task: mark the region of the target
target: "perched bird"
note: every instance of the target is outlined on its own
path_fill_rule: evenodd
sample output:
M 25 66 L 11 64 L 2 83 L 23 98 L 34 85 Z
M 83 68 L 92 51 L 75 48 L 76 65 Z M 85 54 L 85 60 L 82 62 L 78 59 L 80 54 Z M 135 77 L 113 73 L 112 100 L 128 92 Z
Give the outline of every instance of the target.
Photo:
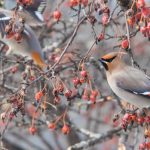
M 19 15 L 21 15 L 25 20 L 27 24 L 34 27 L 35 26 L 40 26 L 44 24 L 43 21 L 44 21 L 43 16 L 43 14 L 45 10 L 47 2 L 47 0 L 34 0 L 31 5 L 28 5 L 24 7 L 23 6 L 19 6 L 19 10 L 18 11 Z M 16 9 L 17 5 L 16 0 L 5 0 L 4 3 L 4 8 L 0 8 L 0 12 L 7 13 L 8 16 L 12 15 L 12 11 Z
M 33 59 L 37 65 L 38 64 L 41 67 L 45 66 L 43 54 L 41 46 L 36 35 L 32 29 L 26 24 L 20 23 L 17 19 L 12 25 L 11 20 L 12 18 L 7 15 L 7 14 L 0 12 L 0 41 L 5 44 L 8 45 L 9 49 L 7 54 L 9 54 L 9 52 L 11 52 L 15 54 L 18 54 L 22 56 L 26 56 Z M 7 33 L 6 31 L 7 28 Z M 13 23 L 13 20 L 12 21 Z
M 131 66 L 129 66 L 122 61 L 122 55 L 126 53 L 120 52 L 113 52 L 104 56 L 100 59 L 99 60 L 102 64 L 104 67 L 106 71 L 107 80 L 109 85 L 114 93 L 123 100 L 124 100 L 133 105 L 139 108 L 146 108 L 150 106 L 150 79 L 141 71 Z

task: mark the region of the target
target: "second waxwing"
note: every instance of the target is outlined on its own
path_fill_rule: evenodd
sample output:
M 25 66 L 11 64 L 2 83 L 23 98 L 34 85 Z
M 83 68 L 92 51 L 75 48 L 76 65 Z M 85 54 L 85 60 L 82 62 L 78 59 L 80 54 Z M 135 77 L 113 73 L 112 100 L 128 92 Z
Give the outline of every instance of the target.
M 115 94 L 123 100 L 139 108 L 146 108 L 150 107 L 150 80 L 145 74 L 145 73 L 140 70 L 126 64 L 122 61 L 122 55 L 126 54 L 122 52 L 113 52 L 103 56 L 100 60 L 106 71 L 107 80 L 110 87 Z

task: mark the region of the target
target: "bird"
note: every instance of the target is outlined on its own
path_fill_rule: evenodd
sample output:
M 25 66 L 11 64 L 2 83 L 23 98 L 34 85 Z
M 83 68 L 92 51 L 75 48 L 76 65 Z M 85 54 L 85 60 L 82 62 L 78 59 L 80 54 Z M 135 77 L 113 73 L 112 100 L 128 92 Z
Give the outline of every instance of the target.
M 28 58 L 32 58 L 37 65 L 42 68 L 44 68 L 46 65 L 44 61 L 44 54 L 43 54 L 41 46 L 35 33 L 29 25 L 21 18 L 21 21 L 20 18 L 19 19 L 20 15 L 19 16 L 15 14 L 16 15 L 14 19 L 14 13 L 9 11 L 10 10 L 3 11 L 2 12 L 0 8 L 0 41 L 5 44 L 8 45 L 9 49 L 7 53 L 8 54 L 11 52 L 15 54 L 18 54 L 22 56 L 27 56 Z M 6 29 L 7 27 L 7 31 L 6 33 Z M 17 40 L 15 39 L 16 37 L 17 39 Z M 13 36 L 12 34 L 13 32 Z
M 135 106 L 140 109 L 149 108 L 150 106 L 150 80 L 148 76 L 142 71 L 132 66 L 127 65 L 122 59 L 123 56 L 128 53 L 120 52 L 112 52 L 105 55 L 101 58 L 99 60 L 104 67 L 105 68 L 107 80 L 110 87 L 115 94 L 121 99 Z
M 35 26 L 39 26 L 44 25 L 44 21 L 43 14 L 46 8 L 47 4 L 47 0 L 31 0 L 31 3 L 28 5 L 23 5 L 23 4 L 28 2 L 26 1 L 27 2 L 23 2 L 23 0 L 18 0 L 18 4 L 16 0 L 4 0 L 3 9 L 1 6 L 0 11 L 1 12 L 8 13 L 6 14 L 10 16 L 12 15 L 12 11 L 15 11 L 17 8 L 17 13 L 23 17 L 26 21 L 27 24 L 33 27 Z
M 40 0 L 32 1 L 32 4 L 28 5 L 24 7 L 24 6 L 19 5 L 19 7 L 17 5 L 17 4 L 16 0 L 5 0 L 4 3 L 4 8 L 0 8 L 0 12 L 4 12 L 10 15 L 12 14 L 12 11 L 16 10 L 17 6 L 18 8 L 18 10 L 19 15 L 21 15 L 25 19 L 27 24 L 33 27 L 37 26 L 41 26 L 44 25 L 44 21 L 43 14 L 46 8 L 47 0 Z

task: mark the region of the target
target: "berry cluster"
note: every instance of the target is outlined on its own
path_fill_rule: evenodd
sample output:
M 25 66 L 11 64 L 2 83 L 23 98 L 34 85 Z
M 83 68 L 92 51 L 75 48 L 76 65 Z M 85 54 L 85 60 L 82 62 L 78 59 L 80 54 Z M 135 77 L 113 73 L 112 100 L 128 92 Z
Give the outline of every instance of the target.
M 69 134 L 71 129 L 70 130 L 70 126 L 66 123 L 65 119 L 66 117 L 66 112 L 67 114 L 66 110 L 62 115 L 53 121 L 49 123 L 48 124 L 48 128 L 52 130 L 55 130 L 59 122 L 61 123 L 61 120 L 63 124 L 61 128 L 61 132 L 64 134 Z
M 139 145 L 139 150 L 149 150 L 150 148 L 150 142 L 144 142 Z
M 134 11 L 133 9 L 129 10 L 128 14 L 128 18 L 127 20 L 128 24 L 132 27 L 136 24 L 139 29 L 140 27 L 140 31 L 144 36 L 145 37 L 150 37 L 150 24 L 149 20 L 150 14 L 150 8 L 148 7 L 146 7 L 145 0 L 137 0 L 136 3 L 136 8 Z
M 21 96 L 24 96 L 20 93 L 19 95 L 15 95 L 11 96 L 8 102 L 7 101 L 8 105 L 7 103 L 8 106 L 8 110 L 4 111 L 6 112 L 1 113 L 0 118 L 1 116 L 1 118 L 4 123 L 7 118 L 10 122 L 15 116 L 16 116 L 18 112 L 21 112 L 22 116 L 23 115 L 25 114 L 24 105 L 21 99 Z M 10 106 L 12 107 L 9 108 L 9 106 Z
M 143 127 L 144 127 L 144 137 L 149 140 L 150 136 L 150 130 L 149 126 L 150 122 L 150 116 L 146 116 L 145 112 L 144 114 L 138 113 L 134 112 L 136 113 L 127 113 L 122 117 L 121 122 L 121 124 L 122 130 L 123 128 L 126 132 L 128 126 L 131 125 L 136 124 L 134 125 L 139 125 Z M 141 144 L 140 143 L 139 150 L 143 150 L 150 149 L 150 142 L 145 142 Z M 113 120 L 115 122 L 120 119 L 119 114 L 118 116 L 117 114 Z
M 102 20 L 102 24 L 105 25 L 107 25 L 109 21 L 110 15 L 110 11 L 108 7 L 105 5 L 107 4 L 95 3 L 94 8 L 95 6 L 95 11 L 99 13 L 99 15 L 102 15 L 102 19 L 100 20 Z
M 64 95 L 68 101 L 70 101 L 72 96 L 72 90 L 66 87 L 64 83 L 61 81 L 57 79 L 56 80 L 54 83 L 53 96 L 54 94 L 54 102 L 55 104 L 59 104 L 61 100 L 60 95 Z
M 80 65 L 82 66 L 82 70 L 80 72 L 80 77 L 75 77 L 73 80 L 74 87 L 77 88 L 83 84 L 85 84 L 85 86 L 83 90 L 82 97 L 82 99 L 87 100 L 89 100 L 94 103 L 96 102 L 96 99 L 99 93 L 98 94 L 98 90 L 93 90 L 92 87 L 90 78 L 88 72 L 86 70 L 84 65 Z M 89 91 L 88 87 L 89 85 L 90 89 Z
M 24 24 L 25 22 L 23 18 L 19 18 L 19 20 L 17 20 L 14 18 L 13 18 L 9 21 L 8 25 L 5 26 L 5 31 L 7 39 L 8 38 L 12 38 L 12 37 L 18 42 L 20 42 L 22 38 L 22 36 L 24 29 Z

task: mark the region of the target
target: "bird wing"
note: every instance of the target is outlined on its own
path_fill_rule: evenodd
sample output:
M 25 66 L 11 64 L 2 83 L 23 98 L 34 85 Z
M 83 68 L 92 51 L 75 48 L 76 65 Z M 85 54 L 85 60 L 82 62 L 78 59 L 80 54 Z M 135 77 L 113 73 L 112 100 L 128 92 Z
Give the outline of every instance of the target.
M 122 70 L 124 71 L 119 72 L 115 77 L 116 79 L 116 84 L 119 88 L 131 93 L 142 96 L 150 98 L 150 81 L 146 75 L 141 71 L 135 68 L 131 67 L 126 67 Z
M 25 7 L 25 10 L 29 12 L 31 15 L 31 16 L 36 17 L 36 18 L 38 21 L 42 21 L 43 22 L 44 21 L 43 16 L 44 15 L 42 15 L 46 7 L 46 0 L 35 0 L 37 1 L 33 1 L 33 4 L 29 6 Z
M 34 0 L 32 4 L 28 6 L 24 7 L 25 10 L 30 13 L 30 15 L 37 19 L 38 21 L 42 21 L 43 23 L 43 17 L 42 15 L 46 7 L 47 0 Z M 4 6 L 6 9 L 13 10 L 15 9 L 17 4 L 16 5 L 16 0 L 5 0 Z
M 0 12 L 0 32 L 2 39 L 4 37 L 5 33 L 5 27 L 9 22 L 9 21 L 11 18 Z

